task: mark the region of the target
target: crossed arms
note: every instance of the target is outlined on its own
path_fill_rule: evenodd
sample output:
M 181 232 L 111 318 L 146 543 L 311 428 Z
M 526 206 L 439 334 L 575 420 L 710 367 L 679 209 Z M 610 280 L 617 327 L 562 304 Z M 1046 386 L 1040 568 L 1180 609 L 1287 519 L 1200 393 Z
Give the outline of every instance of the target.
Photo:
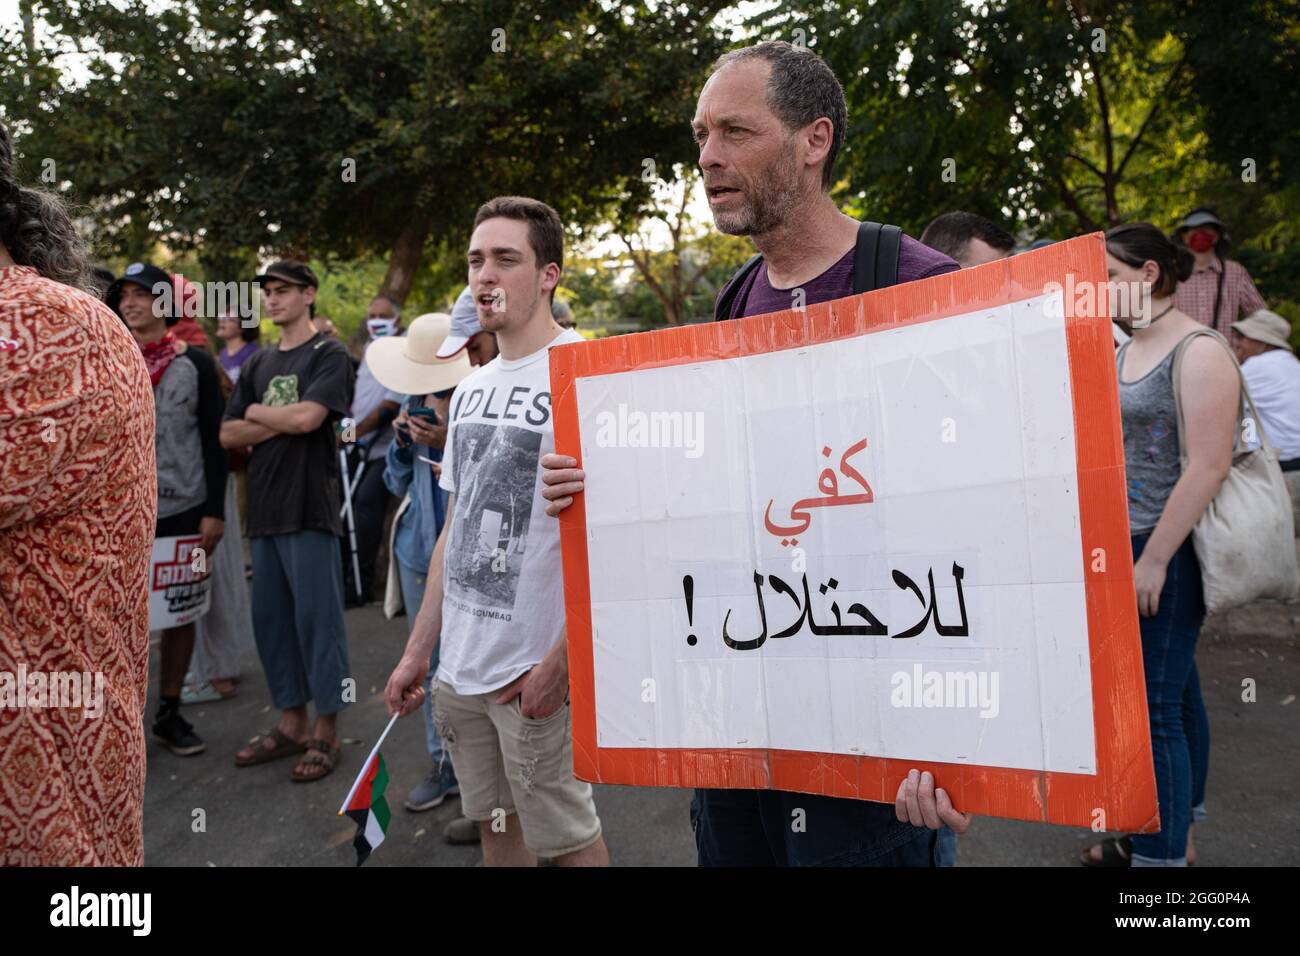
M 269 406 L 258 403 L 249 404 L 242 419 L 227 419 L 221 424 L 220 439 L 222 447 L 229 449 L 258 444 L 278 434 L 306 434 L 318 429 L 329 413 L 326 406 L 314 401 L 302 401 L 285 406 Z

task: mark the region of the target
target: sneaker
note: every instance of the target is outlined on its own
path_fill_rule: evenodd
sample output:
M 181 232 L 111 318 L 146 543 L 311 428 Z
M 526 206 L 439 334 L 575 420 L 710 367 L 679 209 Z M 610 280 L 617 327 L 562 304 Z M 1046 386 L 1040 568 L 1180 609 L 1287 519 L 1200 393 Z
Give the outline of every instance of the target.
M 220 701 L 225 699 L 208 681 L 197 684 L 186 683 L 182 688 L 181 705 L 192 705 Z
M 443 832 L 445 842 L 452 845 L 466 845 L 477 844 L 481 840 L 478 823 L 463 817 L 458 817 L 447 824 Z
M 441 774 L 436 770 L 432 770 L 426 778 L 411 791 L 404 805 L 407 810 L 413 812 L 423 812 L 439 806 L 447 797 L 459 794 L 459 789 L 454 777 L 447 774 Z
M 196 755 L 206 750 L 206 745 L 194 731 L 193 727 L 175 711 L 156 720 L 152 728 L 153 735 L 165 744 L 175 754 L 182 756 Z

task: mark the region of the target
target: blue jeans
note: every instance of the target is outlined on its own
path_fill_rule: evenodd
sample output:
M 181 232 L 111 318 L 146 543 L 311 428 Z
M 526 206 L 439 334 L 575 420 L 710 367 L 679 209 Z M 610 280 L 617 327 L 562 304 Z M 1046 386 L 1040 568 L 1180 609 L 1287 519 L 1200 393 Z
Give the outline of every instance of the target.
M 439 645 L 435 644 L 430 658 L 429 671 L 424 683 L 425 695 L 423 713 L 426 730 L 426 745 L 435 770 L 443 773 L 445 783 L 455 784 L 455 778 L 449 757 L 445 752 L 441 739 L 434 723 L 432 711 L 432 687 L 439 664 Z M 421 606 L 427 582 L 427 573 L 410 569 L 399 560 L 398 565 L 401 590 L 407 618 L 408 636 L 413 628 Z
M 691 822 L 696 837 L 698 866 L 770 866 L 905 867 L 953 866 L 956 853 L 955 834 L 945 826 L 936 832 L 897 821 L 894 805 L 775 790 L 726 789 L 697 789 L 691 805 Z
M 1203 804 L 1208 766 L 1209 740 L 1208 723 L 1193 654 L 1205 613 L 1200 569 L 1190 535 L 1170 560 L 1155 617 L 1139 617 L 1161 831 L 1153 834 L 1139 834 L 1132 836 L 1132 866 L 1185 866 L 1187 835 L 1194 805 Z M 1149 533 L 1132 535 L 1132 548 L 1135 563 L 1149 540 Z
M 253 571 L 252 590 L 252 613 L 255 640 L 275 708 L 282 711 L 301 707 L 314 700 L 317 715 L 335 714 L 345 708 L 344 682 L 350 671 L 344 619 L 342 575 L 338 539 L 323 531 L 309 530 L 292 533 L 251 538 Z
M 1193 658 L 1189 680 L 1183 702 L 1184 727 L 1188 742 L 1192 773 L 1192 823 L 1200 822 L 1208 816 L 1206 805 L 1206 785 L 1208 774 L 1210 735 L 1208 717 L 1202 697 L 1197 666 Z

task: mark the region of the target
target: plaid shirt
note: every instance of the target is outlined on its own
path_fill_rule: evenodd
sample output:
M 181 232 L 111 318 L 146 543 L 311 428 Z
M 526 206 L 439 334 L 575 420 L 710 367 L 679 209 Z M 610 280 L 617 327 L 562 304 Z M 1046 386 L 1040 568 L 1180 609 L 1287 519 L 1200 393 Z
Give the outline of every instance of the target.
M 1267 307 L 1245 268 L 1237 262 L 1215 258 L 1208 267 L 1194 269 L 1192 276 L 1178 285 L 1174 297 L 1174 305 L 1187 315 L 1229 337 L 1231 324 L 1242 316 Z M 1214 315 L 1217 289 L 1221 271 L 1223 274 L 1223 287 L 1217 322 Z

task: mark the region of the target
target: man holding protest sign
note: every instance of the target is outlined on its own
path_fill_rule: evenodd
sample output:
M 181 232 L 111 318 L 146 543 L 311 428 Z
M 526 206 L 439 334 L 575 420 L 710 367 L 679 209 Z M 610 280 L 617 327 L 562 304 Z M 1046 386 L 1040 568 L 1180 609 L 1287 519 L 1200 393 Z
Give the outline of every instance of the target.
M 559 530 L 543 513 L 545 502 L 538 497 L 540 457 L 554 448 L 548 353 L 553 346 L 583 341 L 577 333 L 557 327 L 550 308 L 563 263 L 563 229 L 556 211 L 538 200 L 500 196 L 479 208 L 469 248 L 469 276 L 482 329 L 496 334 L 500 355 L 462 380 L 453 399 L 439 485 L 449 493 L 448 515 L 430 560 L 426 593 L 405 651 L 385 688 L 390 713 L 410 714 L 421 708 L 432 649 L 441 642 L 433 705 L 435 721 L 458 774 L 464 816 L 479 823 L 485 865 L 533 865 L 539 856 L 566 866 L 605 866 L 609 860 L 589 785 L 574 777 Z M 467 340 L 454 329 L 439 354 L 447 355 Z
M 763 256 L 745 267 L 720 293 L 716 317 L 726 319 L 777 312 L 828 301 L 896 282 L 901 283 L 956 271 L 957 263 L 890 227 L 872 230 L 841 213 L 829 196 L 834 162 L 848 122 L 843 90 L 833 73 L 817 55 L 784 42 L 766 42 L 725 55 L 701 92 L 693 125 L 707 194 L 718 228 L 728 234 L 749 235 Z M 855 865 L 926 866 L 951 862 L 955 854 L 951 831 L 964 832 L 971 818 L 957 811 L 930 774 L 913 771 L 899 784 L 894 808 L 879 803 L 773 790 L 697 789 L 692 814 L 700 865 Z M 573 458 L 551 454 L 542 459 L 548 514 L 557 515 L 583 490 L 585 476 Z
M 156 418 L 155 440 L 159 513 L 154 538 L 199 537 L 200 554 L 190 556 L 189 571 L 207 574 L 214 551 L 223 536 L 227 461 L 219 439 L 223 402 L 215 362 L 207 351 L 178 339 L 171 331 L 181 317 L 181 305 L 172 299 L 173 279 L 157 266 L 133 262 L 107 291 L 106 302 L 123 318 L 139 346 L 152 380 Z M 158 710 L 152 731 L 176 755 L 187 756 L 203 752 L 206 745 L 179 712 L 181 691 L 194 648 L 196 624 L 192 619 L 176 626 L 154 625 L 162 628 Z

